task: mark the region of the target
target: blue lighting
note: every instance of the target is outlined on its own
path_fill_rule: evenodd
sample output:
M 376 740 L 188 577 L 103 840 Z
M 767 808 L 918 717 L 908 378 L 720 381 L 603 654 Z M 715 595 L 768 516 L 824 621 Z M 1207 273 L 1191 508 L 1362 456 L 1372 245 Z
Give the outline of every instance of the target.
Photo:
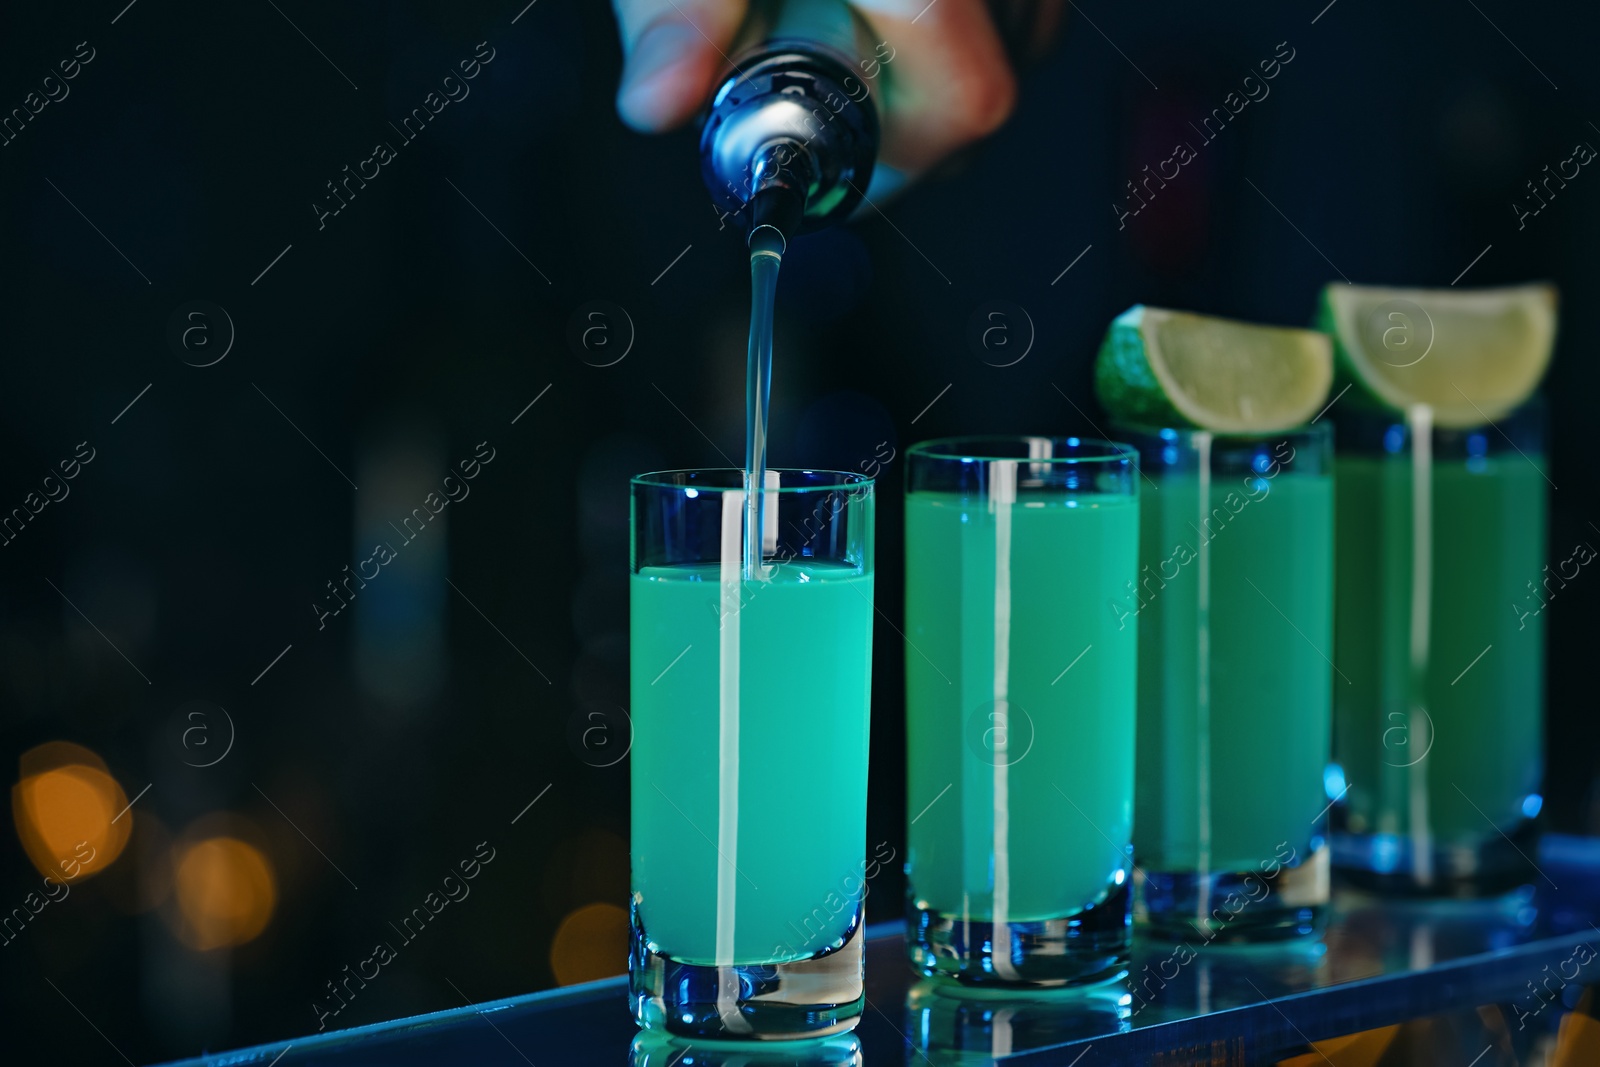
M 1265 453 L 1260 453 L 1255 456 L 1252 462 L 1252 467 L 1257 473 L 1266 474 L 1271 465 L 1271 461 Z
M 697 489 L 691 488 L 685 489 L 685 496 L 690 499 L 694 499 L 698 497 L 699 494 Z
M 1466 442 L 1468 454 L 1466 465 L 1470 474 L 1486 474 L 1488 469 L 1488 442 L 1486 433 L 1476 432 L 1469 435 Z
M 1162 428 L 1159 434 L 1162 440 L 1167 441 L 1175 441 L 1179 438 L 1176 430 L 1171 428 Z
M 1384 448 L 1388 453 L 1397 454 L 1403 450 L 1406 436 L 1404 428 L 1398 425 L 1391 425 L 1384 434 Z
M 1323 781 L 1325 794 L 1331 801 L 1341 796 L 1348 786 L 1342 766 L 1336 763 L 1330 763 L 1324 768 Z
M 1371 859 L 1374 870 L 1378 873 L 1385 874 L 1393 872 L 1397 867 L 1401 852 L 1399 840 L 1393 834 L 1374 834 L 1371 843 Z
M 1523 815 L 1527 818 L 1532 819 L 1537 817 L 1542 808 L 1542 796 L 1538 794 L 1530 794 L 1523 799 L 1521 807 Z
M 1074 436 L 1067 438 L 1067 443 L 1069 447 L 1079 447 L 1081 443 L 1080 438 Z
M 1162 462 L 1167 465 L 1175 465 L 1178 461 L 1178 451 L 1176 447 L 1171 446 L 1163 447 L 1162 454 Z

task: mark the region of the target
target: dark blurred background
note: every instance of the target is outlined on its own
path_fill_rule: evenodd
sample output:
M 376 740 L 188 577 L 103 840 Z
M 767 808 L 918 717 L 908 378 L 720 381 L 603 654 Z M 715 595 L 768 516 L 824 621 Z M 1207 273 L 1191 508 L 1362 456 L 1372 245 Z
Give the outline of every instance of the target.
M 701 185 L 692 131 L 650 140 L 623 129 L 611 108 L 620 57 L 610 10 L 598 3 L 111 2 L 9 7 L 0 17 L 0 113 L 26 107 L 0 145 L 0 307 L 4 307 L 0 509 L 26 508 L 0 552 L 0 755 L 11 768 L 13 829 L 0 834 L 0 991 L 11 1053 L 79 1062 L 178 1056 L 340 1027 L 586 980 L 622 969 L 627 898 L 627 476 L 646 469 L 722 464 L 740 454 L 748 282 L 739 238 L 720 224 Z M 1581 141 L 1600 145 L 1593 51 L 1600 11 L 1573 2 L 1116 4 L 1083 0 L 1054 48 L 1024 73 L 1019 111 L 997 136 L 857 224 L 796 242 L 782 269 L 772 462 L 855 469 L 895 449 L 881 476 L 870 847 L 904 848 L 899 456 L 912 440 L 956 432 L 1095 432 L 1089 366 L 1108 319 L 1139 300 L 1288 325 L 1309 322 L 1317 289 L 1330 279 L 1437 286 L 1555 279 L 1567 310 L 1551 378 L 1552 561 L 1595 533 L 1594 407 L 1600 179 L 1585 169 L 1535 218 L 1511 207 Z M 1550 604 L 1548 822 L 1561 829 L 1598 831 L 1591 792 L 1600 743 L 1590 670 L 1600 590 L 1581 581 Z M 1293 53 L 1268 88 L 1204 146 L 1193 128 L 1266 60 Z M 1118 228 L 1127 185 L 1185 140 L 1200 151 L 1168 188 Z M 98 843 L 65 897 L 45 900 L 34 856 L 68 855 L 87 826 Z M 492 56 L 413 141 L 395 127 L 466 60 Z M 970 337 L 995 300 L 1006 306 L 1025 359 L 1004 368 Z M 329 990 L 386 939 L 400 951 L 353 999 Z M 395 153 L 342 207 L 326 184 L 362 167 L 380 141 Z M 872 918 L 895 916 L 903 889 L 894 863 L 872 885 Z M 444 875 L 487 853 L 466 899 L 441 901 Z M 419 906 L 437 914 L 409 941 L 396 926 Z M 93 454 L 67 482 L 60 463 Z

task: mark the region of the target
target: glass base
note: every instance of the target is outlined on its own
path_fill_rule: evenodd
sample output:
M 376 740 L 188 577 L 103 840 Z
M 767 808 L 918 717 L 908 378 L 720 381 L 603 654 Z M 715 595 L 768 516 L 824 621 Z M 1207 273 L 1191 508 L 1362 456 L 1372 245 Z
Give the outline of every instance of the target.
M 1271 863 L 1266 869 L 1212 873 L 1203 878 L 1194 871 L 1169 872 L 1144 870 L 1135 873 L 1138 884 L 1135 920 L 1141 930 L 1158 937 L 1187 942 L 1216 943 L 1250 943 L 1279 941 L 1313 934 L 1325 925 L 1330 882 L 1329 849 L 1325 844 L 1311 852 L 1307 859 L 1292 867 Z M 1270 878 L 1268 873 L 1274 865 L 1279 869 Z
M 1436 843 L 1428 849 L 1427 864 L 1419 864 L 1413 840 L 1405 835 L 1335 831 L 1331 836 L 1334 866 L 1349 883 L 1378 893 L 1467 898 L 1497 897 L 1539 877 L 1532 859 L 1538 848 L 1538 828 L 1535 820 L 1524 819 L 1507 835 L 1495 835 L 1472 844 Z
M 1000 927 L 986 920 L 963 920 L 959 914 L 947 914 L 918 906 L 914 896 L 908 896 L 908 948 L 911 962 L 925 976 L 946 976 L 966 983 L 1023 987 L 1053 987 L 1087 984 L 1126 977 L 1131 943 L 1130 911 L 1131 885 L 1125 880 L 1101 901 L 1073 916 L 1033 922 L 1012 922 Z
M 704 965 L 682 963 L 651 949 L 635 906 L 632 916 L 632 944 L 629 963 L 630 995 L 638 1025 L 685 1037 L 756 1041 L 790 1040 L 844 1033 L 854 1028 L 864 1007 L 864 933 L 859 903 L 852 925 L 840 947 L 812 958 L 784 963 Z

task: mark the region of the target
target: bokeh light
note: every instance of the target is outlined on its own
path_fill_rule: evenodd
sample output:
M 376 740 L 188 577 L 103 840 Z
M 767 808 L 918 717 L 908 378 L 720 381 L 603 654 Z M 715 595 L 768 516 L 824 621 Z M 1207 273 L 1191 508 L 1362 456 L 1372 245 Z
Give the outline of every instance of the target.
M 180 847 L 175 855 L 173 887 L 179 912 L 175 932 L 188 947 L 203 951 L 241 945 L 261 935 L 275 911 L 277 892 L 272 866 L 261 849 L 235 837 L 216 835 Z
M 618 975 L 626 969 L 628 954 L 629 920 L 627 911 L 618 905 L 598 902 L 581 906 L 564 917 L 553 938 L 550 950 L 550 963 L 557 982 L 562 986 Z
M 39 873 L 72 883 L 98 873 L 114 862 L 125 848 L 135 818 L 126 794 L 99 756 L 84 747 L 66 742 L 50 742 L 25 752 L 19 761 L 19 780 L 12 789 L 13 820 L 24 850 Z

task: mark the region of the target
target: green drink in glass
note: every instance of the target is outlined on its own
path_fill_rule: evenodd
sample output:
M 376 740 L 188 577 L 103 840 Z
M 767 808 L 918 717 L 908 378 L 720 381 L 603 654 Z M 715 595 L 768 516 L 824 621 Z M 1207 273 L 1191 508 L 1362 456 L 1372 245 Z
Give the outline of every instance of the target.
M 1332 284 L 1324 291 L 1317 324 L 1333 336 L 1341 373 L 1355 390 L 1336 412 L 1342 444 L 1337 469 L 1338 554 L 1336 660 L 1352 684 L 1336 686 L 1334 752 L 1342 802 L 1334 817 L 1333 862 L 1370 887 L 1435 895 L 1492 895 L 1532 878 L 1542 775 L 1544 603 L 1577 573 L 1545 555 L 1548 496 L 1543 408 L 1533 396 L 1552 356 L 1556 327 L 1556 292 L 1537 284 L 1490 290 L 1398 290 Z
M 1542 411 L 1536 403 L 1498 422 L 1498 428 L 1451 430 L 1417 424 L 1423 417 L 1348 412 L 1339 425 L 1352 444 L 1338 460 L 1338 658 L 1352 685 L 1336 690 L 1335 758 L 1348 785 L 1335 842 L 1335 862 L 1375 887 L 1439 894 L 1490 894 L 1527 880 L 1542 779 L 1544 603 L 1566 583 L 1545 565 L 1547 495 Z
M 906 594 L 910 956 L 923 973 L 955 975 L 966 981 L 1054 985 L 1100 980 L 1124 969 L 1129 942 L 1129 846 L 1132 816 L 1136 627 L 1118 625 L 1103 607 L 1134 575 L 1139 509 L 1133 452 L 1125 446 L 1075 438 L 995 437 L 925 442 L 909 451 L 906 523 Z
M 633 483 L 633 572 L 631 580 L 632 798 L 632 1000 L 640 1024 L 685 1036 L 772 1040 L 842 1032 L 854 1026 L 862 1008 L 862 934 L 873 581 L 873 483 L 855 474 L 767 470 L 761 560 L 751 581 L 742 556 L 745 516 L 742 470 L 671 472 L 639 476 Z
M 1139 625 L 1138 779 L 1134 844 L 1139 867 L 1135 921 L 1155 933 L 1200 943 L 1286 938 L 1314 931 L 1326 907 L 1329 885 L 1324 778 L 1329 756 L 1333 589 L 1333 503 L 1331 428 L 1326 424 L 1271 434 L 1245 436 L 1114 424 L 1113 431 L 1139 449 L 1142 470 L 1155 485 L 1142 499 L 1140 573 L 1106 607 L 1119 624 Z

